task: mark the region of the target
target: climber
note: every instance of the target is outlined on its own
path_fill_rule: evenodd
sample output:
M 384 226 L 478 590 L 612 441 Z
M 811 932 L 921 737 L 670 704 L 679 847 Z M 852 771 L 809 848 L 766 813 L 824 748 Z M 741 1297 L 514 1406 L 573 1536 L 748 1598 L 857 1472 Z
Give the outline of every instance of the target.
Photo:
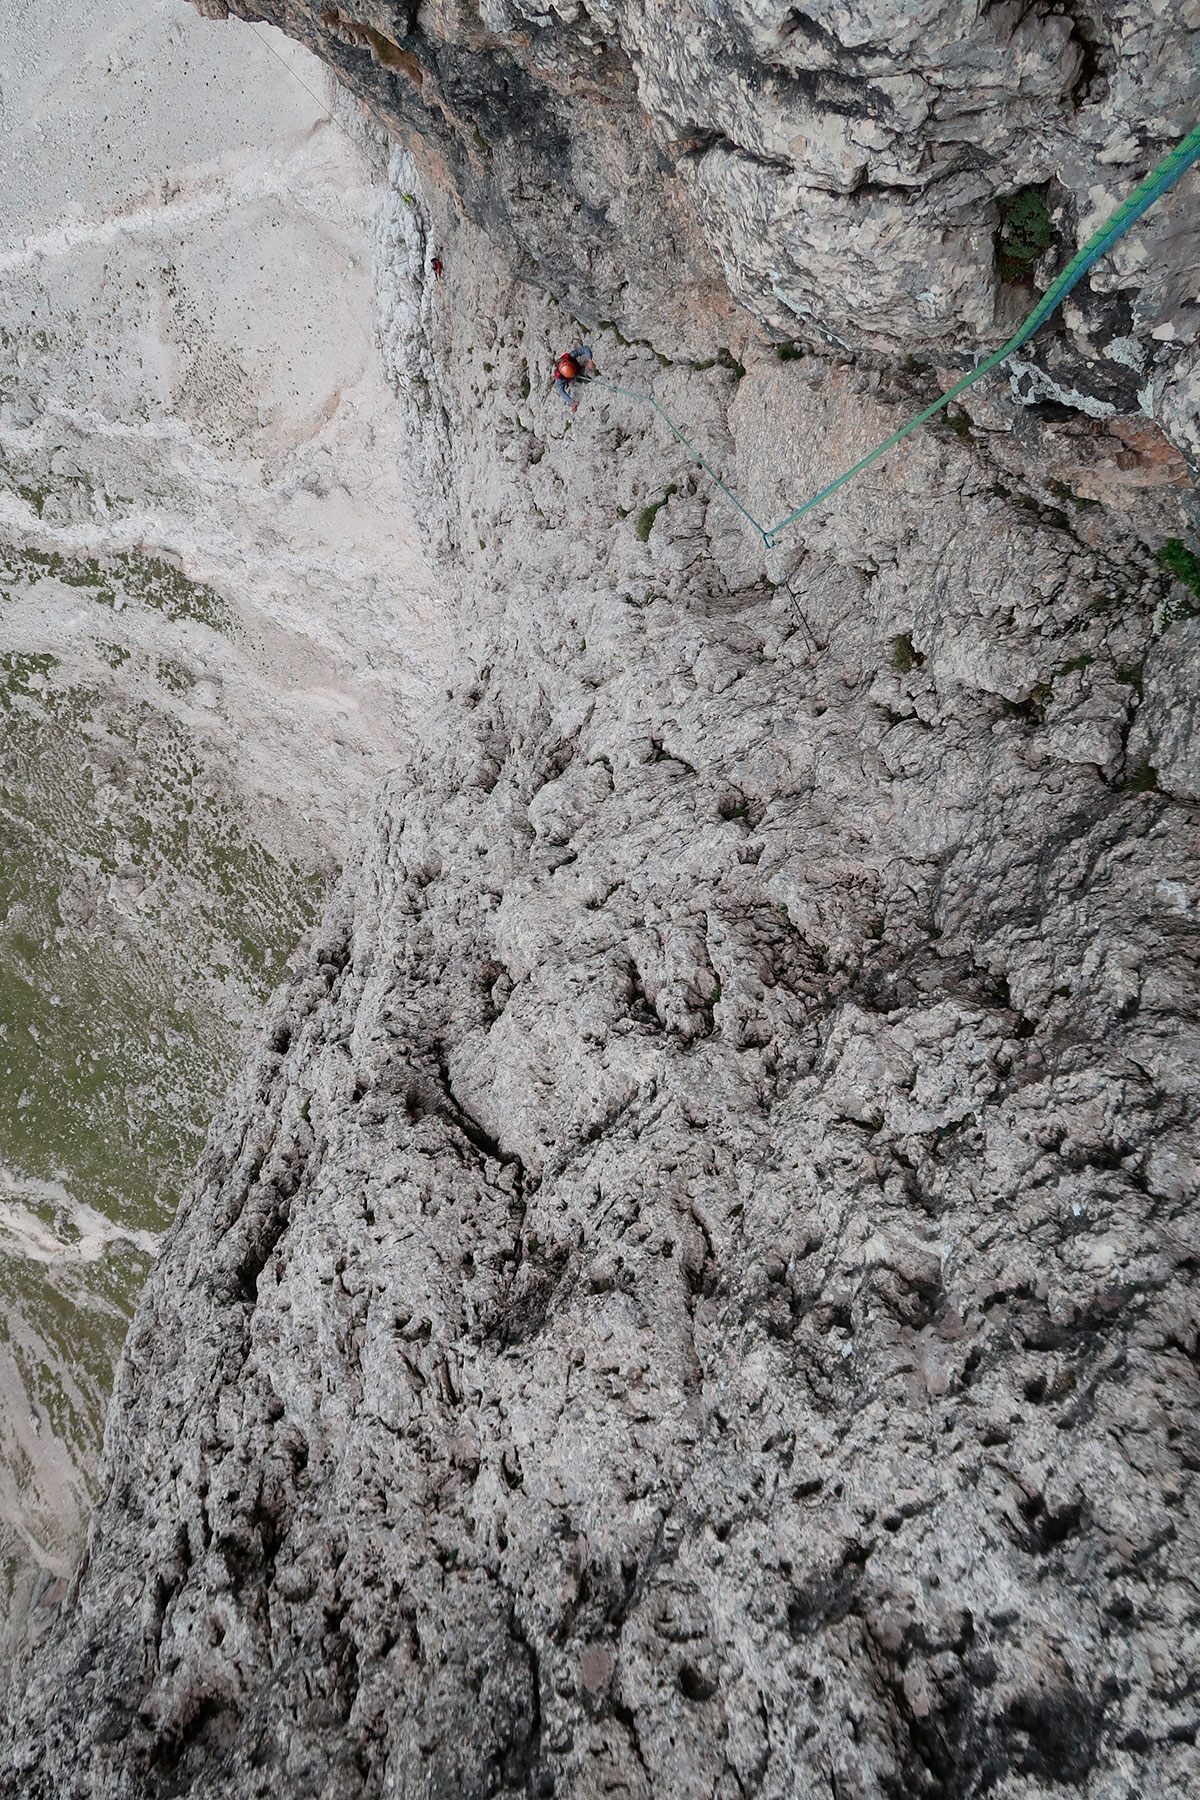
M 574 413 L 578 406 L 578 399 L 572 395 L 571 386 L 574 381 L 598 374 L 589 345 L 580 345 L 559 357 L 554 368 L 553 384 Z

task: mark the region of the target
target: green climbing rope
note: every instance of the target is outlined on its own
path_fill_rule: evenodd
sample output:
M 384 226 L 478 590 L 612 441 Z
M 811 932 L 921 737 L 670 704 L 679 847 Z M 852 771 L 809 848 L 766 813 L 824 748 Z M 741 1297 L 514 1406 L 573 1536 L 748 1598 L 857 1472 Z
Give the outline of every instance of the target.
M 1014 354 L 1037 330 L 1087 272 L 1138 219 L 1200 158 L 1200 125 L 1196 126 L 1154 170 L 1088 241 L 1057 278 L 1016 333 L 1005 344 L 916 417 L 773 526 L 764 525 L 744 505 L 672 421 L 652 393 L 644 393 L 602 381 L 596 383 L 609 391 L 649 403 L 698 463 L 771 548 L 778 534 L 825 500 L 947 406 L 979 380 Z

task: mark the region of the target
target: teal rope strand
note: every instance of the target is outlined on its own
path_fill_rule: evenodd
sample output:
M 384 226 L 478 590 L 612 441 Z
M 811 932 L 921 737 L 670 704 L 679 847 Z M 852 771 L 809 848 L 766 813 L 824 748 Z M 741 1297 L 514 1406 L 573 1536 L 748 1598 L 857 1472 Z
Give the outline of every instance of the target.
M 823 501 L 1022 347 L 1089 269 L 1123 235 L 1200 156 L 1200 128 L 1199 124 L 1083 247 L 1055 281 L 1014 336 L 918 416 L 774 526 L 765 529 L 764 538 L 773 537 Z
M 777 535 L 857 476 L 1012 355 L 1036 332 L 1071 290 L 1109 249 L 1200 157 L 1200 127 L 1199 123 L 1153 171 L 1088 241 L 1057 278 L 1016 333 L 1006 343 L 917 416 L 776 524 L 765 527 L 743 504 L 672 421 L 652 393 L 642 393 L 601 381 L 597 384 L 611 392 L 650 402 L 677 438 L 771 548 Z
M 756 529 L 765 536 L 762 526 L 724 482 L 699 451 L 691 444 L 666 413 L 652 393 L 645 394 L 606 382 L 593 376 L 588 385 L 598 385 L 613 393 L 649 402 L 654 409 L 663 419 L 677 439 L 684 445 L 699 464 L 733 504 Z

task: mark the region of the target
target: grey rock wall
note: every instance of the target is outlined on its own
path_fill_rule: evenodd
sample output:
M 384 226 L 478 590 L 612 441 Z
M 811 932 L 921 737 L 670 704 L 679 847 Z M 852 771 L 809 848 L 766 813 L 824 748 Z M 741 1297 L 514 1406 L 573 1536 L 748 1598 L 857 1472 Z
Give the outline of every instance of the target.
M 645 413 L 590 390 L 573 419 L 544 383 L 571 321 L 509 277 L 483 237 L 397 156 L 393 212 L 381 227 L 381 335 L 410 426 L 414 476 L 458 524 L 459 674 L 423 762 L 397 774 L 310 962 L 275 1006 L 257 1058 L 230 1099 L 142 1304 L 119 1380 L 88 1559 L 11 1714 L 0 1791 L 17 1795 L 794 1796 L 1190 1794 L 1195 1788 L 1196 1328 L 1197 831 L 1192 808 L 1132 778 L 1136 677 L 1170 589 L 1146 545 L 1179 523 L 1173 489 L 1064 513 L 1035 466 L 1062 467 L 1070 436 L 1015 450 L 1019 408 L 1004 429 L 923 437 L 770 562 Z M 593 345 L 602 366 L 645 375 L 756 499 L 885 432 L 899 408 L 875 377 L 747 349 L 745 371 L 662 362 L 605 334 Z
M 380 236 L 380 345 L 408 422 L 414 495 L 453 610 L 454 672 L 420 758 L 393 778 L 310 961 L 275 1005 L 258 1054 L 225 1108 L 141 1306 L 118 1383 L 88 1558 L 9 1711 L 0 1792 L 25 1796 L 626 1796 L 734 1799 L 1189 1795 L 1197 1788 L 1197 1108 L 1200 845 L 1179 733 L 1149 775 L 1195 646 L 1156 548 L 1187 530 L 1179 466 L 1123 412 L 1120 436 L 1085 414 L 1031 414 L 996 382 L 957 427 L 915 438 L 769 556 L 646 409 L 591 387 L 573 417 L 547 387 L 553 356 L 580 328 L 401 152 Z M 927 376 L 816 354 L 788 359 L 701 284 L 687 339 L 591 331 L 603 371 L 646 382 L 761 516 L 814 488 L 909 415 Z M 654 318 L 694 297 L 664 253 Z M 445 31 L 477 32 L 478 15 L 444 8 Z
M 1200 77 L 1200 15 L 1195 6 L 929 0 L 919 5 L 731 0 L 682 8 L 665 0 L 433 0 L 319 5 L 291 0 L 216 0 L 208 11 L 275 22 L 326 56 L 368 106 L 451 186 L 520 276 L 548 289 L 591 324 L 610 318 L 627 334 L 698 352 L 707 311 L 732 299 L 781 338 L 891 356 L 915 353 L 961 364 L 1005 338 L 1068 258 L 1193 124 Z M 1199 327 L 1200 255 L 1192 222 L 1200 178 L 1193 172 L 1146 225 L 1079 288 L 1063 317 L 1041 334 L 1015 387 L 1027 404 L 1049 401 L 1105 418 L 1141 410 L 1160 421 L 1183 453 L 1195 455 L 1191 361 Z M 1032 192 L 1044 223 L 1013 260 L 1013 201 Z

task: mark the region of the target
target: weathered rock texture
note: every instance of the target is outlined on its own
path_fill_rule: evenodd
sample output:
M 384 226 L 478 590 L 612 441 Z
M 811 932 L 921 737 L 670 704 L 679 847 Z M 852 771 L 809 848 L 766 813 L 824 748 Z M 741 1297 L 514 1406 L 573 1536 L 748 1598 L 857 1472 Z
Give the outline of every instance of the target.
M 431 542 L 461 586 L 457 675 L 422 762 L 396 775 L 310 963 L 274 1008 L 259 1057 L 229 1101 L 141 1307 L 120 1377 L 88 1559 L 12 1714 L 0 1791 L 27 1796 L 638 1796 L 638 1800 L 1186 1795 L 1197 1789 L 1197 1115 L 1199 838 L 1188 788 L 1158 789 L 1130 730 L 1171 745 L 1162 779 L 1189 762 L 1164 716 L 1196 651 L 1154 547 L 1182 530 L 1183 491 L 1087 416 L 1031 415 L 994 384 L 958 429 L 917 438 L 763 565 L 752 536 L 641 407 L 588 391 L 574 420 L 545 385 L 572 321 L 508 270 L 476 227 L 399 152 L 381 238 L 381 341 L 411 427 L 414 478 Z M 594 332 L 599 363 L 645 377 L 756 508 L 799 495 L 892 429 L 916 395 L 896 377 L 814 355 L 788 360 L 701 293 L 688 339 L 635 348 Z M 667 257 L 656 290 L 666 320 L 680 268 Z
M 502 249 L 513 272 L 547 288 L 588 321 L 611 318 L 628 334 L 694 347 L 697 310 L 733 297 L 784 339 L 963 358 L 1002 339 L 1050 278 L 1141 177 L 1193 125 L 1200 72 L 1200 9 L 1195 0 L 1134 6 L 1121 0 L 928 0 L 900 7 L 891 0 L 818 0 L 803 9 L 775 0 L 427 0 L 210 0 L 206 12 L 274 22 L 324 55 L 381 120 L 413 147 Z M 1051 399 L 1107 417 L 1145 407 L 1193 457 L 1200 252 L 1192 221 L 1200 180 L 1194 173 L 1039 338 L 1015 379 L 1026 401 Z M 1031 188 L 1047 203 L 1054 240 L 1015 264 L 996 256 L 1011 198 Z

